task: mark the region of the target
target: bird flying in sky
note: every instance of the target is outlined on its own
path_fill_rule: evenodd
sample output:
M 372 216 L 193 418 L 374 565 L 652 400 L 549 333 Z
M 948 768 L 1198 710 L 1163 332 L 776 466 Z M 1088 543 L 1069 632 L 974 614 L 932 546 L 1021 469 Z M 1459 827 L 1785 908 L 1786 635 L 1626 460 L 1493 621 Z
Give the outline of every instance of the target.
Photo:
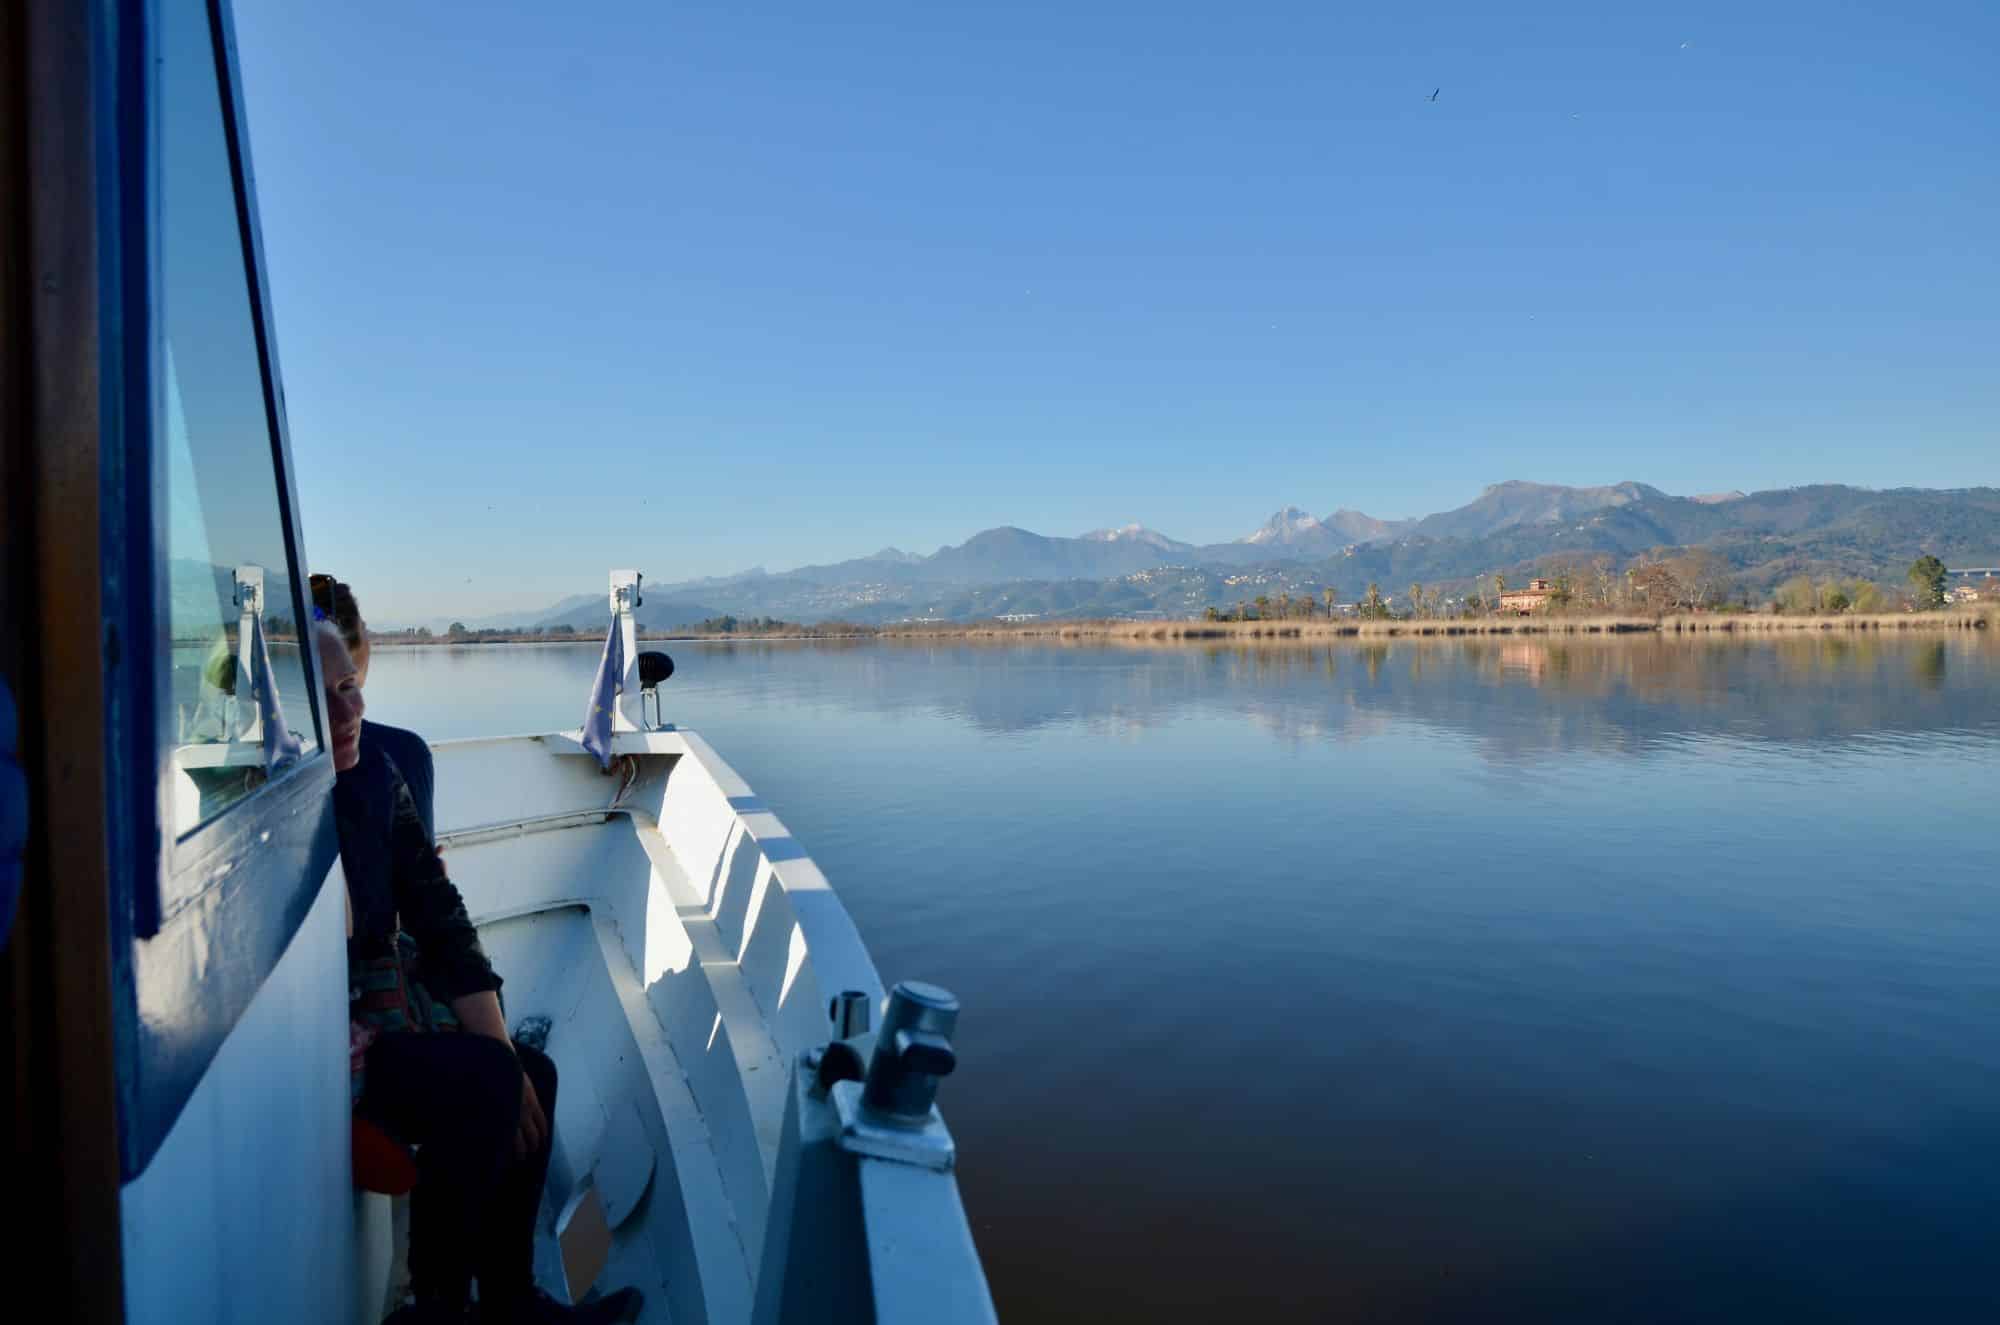
M 1428 99 L 1429 101 L 1433 102 L 1437 101 L 1441 88 L 1434 89 L 1434 91 Z

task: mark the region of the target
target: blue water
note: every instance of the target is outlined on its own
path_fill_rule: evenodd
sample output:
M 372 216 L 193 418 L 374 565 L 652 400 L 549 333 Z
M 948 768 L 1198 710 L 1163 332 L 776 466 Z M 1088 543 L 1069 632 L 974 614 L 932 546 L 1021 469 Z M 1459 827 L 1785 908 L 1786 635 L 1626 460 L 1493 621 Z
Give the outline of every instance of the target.
M 962 1067 L 941 1098 L 960 1144 L 964 1192 L 1003 1316 L 1016 1321 L 1265 1320 L 1988 1320 L 2000 1309 L 2000 869 L 2000 643 L 1982 635 L 1737 644 L 1479 642 L 1292 648 L 676 645 L 669 718 L 702 731 L 780 813 L 839 888 L 887 978 L 928 977 L 960 994 Z M 596 646 L 378 649 L 367 689 L 372 715 L 443 738 L 577 726 Z

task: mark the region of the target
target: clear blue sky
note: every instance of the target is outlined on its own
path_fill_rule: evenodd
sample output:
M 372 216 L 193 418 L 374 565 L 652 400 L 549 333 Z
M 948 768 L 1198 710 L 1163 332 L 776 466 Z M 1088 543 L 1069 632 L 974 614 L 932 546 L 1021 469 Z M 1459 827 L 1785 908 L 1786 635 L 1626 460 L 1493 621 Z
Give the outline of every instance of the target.
M 656 581 L 939 545 L 1002 522 L 1057 534 L 1137 520 L 1196 542 L 1237 537 L 1282 503 L 1399 516 L 1456 506 L 1503 477 L 1585 484 L 1636 478 L 1681 493 L 1825 481 L 1956 486 L 2000 481 L 2000 78 L 2000 5 L 1801 3 L 1626 5 L 1066 3 L 341 3 L 238 0 L 236 20 L 311 559 L 355 582 L 376 620 L 509 609 L 601 587 L 610 565 L 639 565 Z

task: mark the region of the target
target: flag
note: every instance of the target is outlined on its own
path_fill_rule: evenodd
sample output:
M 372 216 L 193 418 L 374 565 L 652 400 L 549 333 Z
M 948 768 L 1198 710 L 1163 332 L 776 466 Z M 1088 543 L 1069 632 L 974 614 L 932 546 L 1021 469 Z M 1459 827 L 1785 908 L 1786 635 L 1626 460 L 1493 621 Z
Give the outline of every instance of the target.
M 261 723 L 264 766 L 268 771 L 298 758 L 301 752 L 301 742 L 286 724 L 261 620 L 252 617 L 254 688 L 258 716 Z
M 617 696 L 621 689 L 624 666 L 622 635 L 619 620 L 614 616 L 591 692 L 588 708 L 583 723 L 581 744 L 585 750 L 597 756 L 601 769 L 608 770 L 610 765 L 612 725 Z

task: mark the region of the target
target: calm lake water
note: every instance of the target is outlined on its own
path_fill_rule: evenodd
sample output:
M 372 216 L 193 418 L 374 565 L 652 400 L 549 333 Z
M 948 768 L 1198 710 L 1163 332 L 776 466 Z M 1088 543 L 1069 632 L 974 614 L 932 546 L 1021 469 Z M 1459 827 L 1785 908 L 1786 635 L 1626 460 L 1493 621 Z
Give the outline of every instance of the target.
M 1731 643 L 1501 641 L 1292 648 L 675 645 L 668 718 L 702 731 L 787 821 L 841 892 L 887 979 L 933 978 L 962 997 L 961 1068 L 940 1097 L 960 1144 L 964 1193 L 1003 1317 L 1015 1321 L 1288 1320 L 1994 1320 L 2000 1293 L 2000 643 L 1981 635 Z M 594 646 L 378 649 L 367 691 L 372 716 L 442 738 L 576 727 L 599 651 Z

